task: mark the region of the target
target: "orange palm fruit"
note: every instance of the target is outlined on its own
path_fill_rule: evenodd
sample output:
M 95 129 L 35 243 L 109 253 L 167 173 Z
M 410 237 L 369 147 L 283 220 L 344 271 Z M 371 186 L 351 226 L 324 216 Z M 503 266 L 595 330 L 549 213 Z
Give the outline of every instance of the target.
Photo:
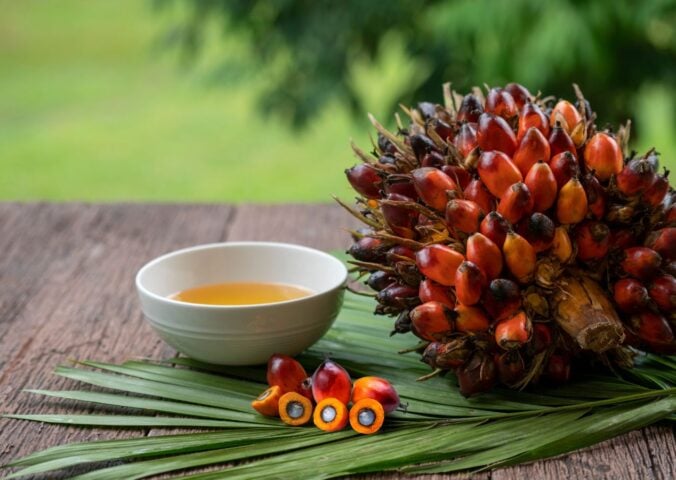
M 577 248 L 577 258 L 583 261 L 597 261 L 603 259 L 607 254 L 609 250 L 611 237 L 609 227 L 603 223 L 595 221 L 585 221 L 576 226 L 575 231 L 575 237 Z
M 311 400 L 295 392 L 287 392 L 280 397 L 278 405 L 278 413 L 283 422 L 292 426 L 298 426 L 306 424 L 311 420 L 313 411 Z
M 507 122 L 502 117 L 488 113 L 483 113 L 479 118 L 477 132 L 477 142 L 479 147 L 484 151 L 498 151 L 510 156 L 514 153 L 517 147 L 516 137 L 513 131 Z
M 507 233 L 511 227 L 510 223 L 501 215 L 495 211 L 492 211 L 483 219 L 480 225 L 480 232 L 487 237 L 500 248 L 503 246 Z
M 464 199 L 473 201 L 478 204 L 481 209 L 485 212 L 489 212 L 495 209 L 495 199 L 490 192 L 479 178 L 475 178 L 470 181 L 464 189 L 463 194 Z
M 569 135 L 573 132 L 574 128 L 582 121 L 582 117 L 576 107 L 568 101 L 564 100 L 560 100 L 553 109 L 550 115 L 550 126 L 554 127 L 558 120 L 561 124 L 561 125 Z
M 485 103 L 485 111 L 499 116 L 505 119 L 510 119 L 518 114 L 518 107 L 512 95 L 506 90 L 499 88 L 492 88 L 487 95 Z
M 430 301 L 417 306 L 410 311 L 411 327 L 412 332 L 421 339 L 432 341 L 442 339 L 448 337 L 454 330 L 453 320 L 451 310 L 440 302 Z
M 528 187 L 522 182 L 517 182 L 508 188 L 498 204 L 497 211 L 507 220 L 513 224 L 515 224 L 525 216 L 532 212 L 534 205 L 534 201 Z
M 495 332 L 495 339 L 497 344 L 504 349 L 512 349 L 517 348 L 527 343 L 530 338 L 532 331 L 532 324 L 525 312 L 521 310 L 509 318 L 501 321 L 496 325 Z
M 573 177 L 579 174 L 579 166 L 577 161 L 573 155 L 570 152 L 566 151 L 553 156 L 549 162 L 549 166 L 556 180 L 558 191 Z
M 524 182 L 531 193 L 533 200 L 533 210 L 536 212 L 543 212 L 549 209 L 554 203 L 556 199 L 558 188 L 556 180 L 551 169 L 547 163 L 543 161 L 538 161 L 530 170 L 526 176 Z
M 518 124 L 518 133 L 517 138 L 519 142 L 530 128 L 537 128 L 544 136 L 548 138 L 550 131 L 549 123 L 547 117 L 537 105 L 528 101 L 522 108 L 520 114 Z
M 341 431 L 347 424 L 349 420 L 349 416 L 347 407 L 344 403 L 337 399 L 328 397 L 324 399 L 316 405 L 313 415 L 313 423 L 321 430 L 329 432 Z
M 526 283 L 532 280 L 536 264 L 536 253 L 534 248 L 526 239 L 511 230 L 507 234 L 503 248 L 503 253 L 505 258 L 505 262 L 509 270 L 519 282 Z
M 623 156 L 620 147 L 615 138 L 604 132 L 597 132 L 586 144 L 584 154 L 584 162 L 588 170 L 594 170 L 597 177 L 602 181 L 607 181 L 612 175 L 620 173 L 623 167 Z
M 616 176 L 616 182 L 618 191 L 629 197 L 638 195 L 651 186 L 656 179 L 656 175 L 647 159 L 635 158 L 625 164 L 623 168 Z
M 441 170 L 453 180 L 460 188 L 464 190 L 472 179 L 468 170 L 462 166 L 458 165 L 442 165 Z
M 309 377 L 302 365 L 296 360 L 288 355 L 278 354 L 273 354 L 269 359 L 267 365 L 266 378 L 269 386 L 279 386 L 282 394 L 289 392 L 296 392 L 312 399 L 311 393 L 307 387 L 306 379 Z
M 671 275 L 665 274 L 667 275 L 661 275 L 655 278 L 650 285 L 649 292 L 650 297 L 658 307 L 661 310 L 666 313 L 671 313 L 676 311 L 676 279 Z
M 441 211 L 445 209 L 449 197 L 447 192 L 453 192 L 458 188 L 455 182 L 447 175 L 442 171 L 436 168 L 428 167 L 423 167 L 411 171 L 414 186 L 420 198 L 429 206 L 434 209 Z
M 623 270 L 630 275 L 640 280 L 649 281 L 658 274 L 662 260 L 661 256 L 655 251 L 646 247 L 632 247 L 624 250 L 624 258 L 620 264 Z
M 561 263 L 568 263 L 573 257 L 574 252 L 572 243 L 567 230 L 564 226 L 560 226 L 555 229 L 554 238 L 552 243 L 551 252 Z
M 469 234 L 478 231 L 479 225 L 485 214 L 479 205 L 471 200 L 459 199 L 451 199 L 446 206 L 445 219 L 449 229 L 454 229 Z
M 488 281 L 498 277 L 502 271 L 503 263 L 502 253 L 499 247 L 491 240 L 486 236 L 478 232 L 467 238 L 466 251 L 467 260 L 477 265 L 484 274 Z
M 447 246 L 437 244 L 424 247 L 416 253 L 416 264 L 421 273 L 435 282 L 445 286 L 453 286 L 455 282 L 455 272 L 457 268 L 465 259 L 463 255 Z
M 481 308 L 474 306 L 469 306 L 460 304 L 455 307 L 456 318 L 455 319 L 456 330 L 460 332 L 470 333 L 487 332 L 490 326 L 490 321 Z
M 652 232 L 647 238 L 645 242 L 645 246 L 650 248 L 660 254 L 664 258 L 670 261 L 676 260 L 676 227 L 666 227 Z
M 562 126 L 558 122 L 551 130 L 550 135 L 548 140 L 550 145 L 551 153 L 552 157 L 564 151 L 569 151 L 577 159 L 577 151 L 574 142 Z
M 588 201 L 588 208 L 593 217 L 600 220 L 604 217 L 606 209 L 606 194 L 604 188 L 594 174 L 588 171 L 581 179 Z
M 254 409 L 263 415 L 268 416 L 279 416 L 279 406 L 278 408 L 279 400 L 282 395 L 282 389 L 276 385 L 270 387 L 260 394 L 251 404 Z
M 349 412 L 349 418 L 350 424 L 355 431 L 361 434 L 372 434 L 377 432 L 382 426 L 385 416 L 385 412 L 383 406 L 376 400 L 369 398 L 363 398 L 352 406 Z
M 561 188 L 556 205 L 556 216 L 558 221 L 563 224 L 573 224 L 581 222 L 586 216 L 588 209 L 587 197 L 585 191 L 577 177 L 573 177 Z
M 540 212 L 536 212 L 520 223 L 518 232 L 531 244 L 537 253 L 547 250 L 551 247 L 555 236 L 555 224 L 548 216 Z
M 478 266 L 472 262 L 468 261 L 463 261 L 456 271 L 455 288 L 457 301 L 464 305 L 470 306 L 479 302 L 480 298 L 487 283 L 486 276 Z
M 528 90 L 523 86 L 518 83 L 512 82 L 507 84 L 503 89 L 510 94 L 514 100 L 516 104 L 518 109 L 521 110 L 525 104 L 531 100 L 532 96 Z
M 435 301 L 441 303 L 452 310 L 455 306 L 455 302 L 449 289 L 448 288 L 438 284 L 429 279 L 425 279 L 420 282 L 418 295 L 421 301 L 424 303 L 431 301 Z
M 352 385 L 351 379 L 349 373 L 341 366 L 330 359 L 326 359 L 314 372 L 312 378 L 312 392 L 315 402 L 319 402 L 326 398 L 335 398 L 346 404 L 349 402 Z
M 517 284 L 511 280 L 504 278 L 498 278 L 490 282 L 482 299 L 482 305 L 494 320 L 499 321 L 508 318 L 521 308 L 522 304 L 521 292 Z
M 357 379 L 354 383 L 351 400 L 354 404 L 365 398 L 369 398 L 378 401 L 382 406 L 385 413 L 390 413 L 396 410 L 400 404 L 400 399 L 398 394 L 390 382 L 382 378 L 374 376 L 367 376 Z
M 513 184 L 524 180 L 518 168 L 507 155 L 499 151 L 485 151 L 480 155 L 477 170 L 481 180 L 494 197 L 501 198 L 505 191 Z
M 480 116 L 484 112 L 483 106 L 479 99 L 474 94 L 469 94 L 464 96 L 457 114 L 457 120 L 460 122 L 477 122 Z
M 524 178 L 536 162 L 541 161 L 549 161 L 550 157 L 550 147 L 547 139 L 536 127 L 531 127 L 525 134 L 520 141 L 519 145 L 513 156 L 513 162 L 519 169 Z
M 453 140 L 454 145 L 463 158 L 467 157 L 471 151 L 475 149 L 478 145 L 477 136 L 476 124 L 464 123 L 460 128 L 458 133 Z
M 653 207 L 656 207 L 662 204 L 669 190 L 669 178 L 668 180 L 669 171 L 666 169 L 664 175 L 655 175 L 653 182 L 642 194 L 642 200 L 649 205 Z

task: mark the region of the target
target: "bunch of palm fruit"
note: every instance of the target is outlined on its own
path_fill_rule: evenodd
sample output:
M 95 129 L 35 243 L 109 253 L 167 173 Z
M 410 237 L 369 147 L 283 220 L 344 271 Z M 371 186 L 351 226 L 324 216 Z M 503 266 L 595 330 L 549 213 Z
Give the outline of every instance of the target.
M 576 85 L 574 102 L 534 94 L 513 82 L 503 88 L 475 89 L 463 97 L 444 85 L 444 105 L 421 102 L 414 108 L 402 107 L 408 119 L 395 115 L 397 130 L 393 133 L 369 116 L 378 133 L 370 154 L 352 145 L 361 163 L 345 171 L 349 182 L 358 194 L 355 207 L 341 203 L 366 226 L 353 232 L 354 242 L 349 251 L 355 269 L 373 291 L 378 303 L 376 313 L 396 317 L 393 333 L 411 332 L 422 340 L 418 349 L 435 373 L 455 371 L 462 394 L 469 395 L 489 390 L 498 383 L 516 389 L 537 381 L 566 382 L 578 367 L 595 363 L 630 366 L 638 349 L 665 354 L 676 354 L 676 196 L 669 184 L 667 171 L 659 172 L 659 154 L 653 149 L 644 154 L 628 151 L 630 122 L 614 130 L 597 126 L 595 113 Z

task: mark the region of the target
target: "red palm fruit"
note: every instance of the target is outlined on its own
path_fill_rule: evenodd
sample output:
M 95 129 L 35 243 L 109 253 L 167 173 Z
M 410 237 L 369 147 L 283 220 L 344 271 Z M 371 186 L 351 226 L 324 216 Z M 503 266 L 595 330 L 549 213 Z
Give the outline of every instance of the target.
M 415 210 L 398 205 L 393 205 L 381 204 L 381 211 L 385 221 L 394 234 L 404 238 L 411 239 L 416 238 L 417 234 L 414 228 L 417 222 L 418 215 Z M 395 193 L 389 193 L 385 199 L 395 201 L 412 201 L 411 198 Z
M 362 238 L 353 243 L 348 250 L 348 253 L 357 260 L 368 262 L 380 263 L 385 260 L 387 247 L 381 239 L 369 237 L 362 237 Z
M 447 175 L 443 171 L 436 168 L 428 167 L 423 167 L 411 171 L 414 186 L 419 196 L 426 204 L 434 209 L 442 211 L 445 209 L 449 197 L 447 192 L 454 192 L 457 188 L 456 183 Z
M 462 122 L 477 122 L 484 110 L 482 104 L 476 96 L 472 94 L 464 96 L 457 114 L 457 121 Z
M 487 113 L 484 113 L 480 116 L 477 131 L 477 139 L 479 147 L 485 151 L 491 151 L 495 150 L 503 153 L 511 157 L 517 148 L 517 142 L 513 131 L 509 125 L 502 117 Z
M 468 234 L 478 231 L 480 223 L 484 216 L 484 212 L 478 204 L 470 200 L 458 199 L 454 199 L 449 201 L 446 208 L 445 219 L 449 229 L 455 229 Z
M 663 267 L 664 272 L 673 276 L 676 276 L 676 261 L 673 261 L 669 262 L 665 262 L 665 264 Z
M 326 398 L 334 398 L 347 405 L 349 403 L 352 389 L 352 382 L 349 374 L 344 368 L 334 361 L 327 359 L 314 371 L 312 378 L 312 393 L 316 404 Z
M 520 142 L 521 139 L 531 127 L 536 128 L 546 137 L 549 137 L 550 129 L 548 119 L 542 111 L 537 105 L 530 102 L 527 102 L 522 108 L 520 114 L 518 124 L 518 133 L 517 138 Z
M 444 165 L 441 170 L 448 175 L 460 188 L 464 190 L 471 181 L 471 177 L 467 169 L 461 166 L 457 165 Z
M 469 306 L 476 304 L 480 299 L 487 282 L 485 275 L 477 265 L 469 261 L 463 261 L 456 271 L 455 284 L 455 291 L 457 301 L 464 305 Z
M 469 261 L 477 265 L 484 274 L 487 280 L 491 280 L 495 278 L 501 273 L 503 265 L 502 253 L 499 247 L 491 240 L 486 236 L 481 233 L 476 233 L 467 238 L 466 249 L 466 256 Z
M 509 279 L 499 278 L 490 282 L 482 299 L 482 305 L 494 320 L 499 321 L 508 318 L 521 308 L 522 302 L 520 290 L 517 284 Z
M 378 302 L 383 305 L 400 309 L 405 308 L 417 299 L 418 289 L 409 285 L 394 283 L 386 287 L 377 293 L 376 298 Z
M 549 325 L 542 323 L 535 323 L 533 326 L 532 339 L 533 337 L 533 346 L 536 353 L 539 353 L 545 350 L 551 345 L 553 341 L 553 337 L 551 328 Z
M 417 306 L 410 311 L 411 325 L 411 330 L 415 335 L 424 340 L 434 341 L 448 337 L 454 330 L 452 314 L 452 310 L 441 303 L 434 301 L 430 301 Z
M 620 264 L 623 270 L 630 275 L 640 280 L 647 281 L 658 275 L 662 257 L 655 251 L 646 247 L 632 247 L 624 250 L 624 258 Z
M 581 179 L 582 184 L 588 199 L 588 208 L 594 218 L 601 219 L 604 217 L 606 208 L 606 195 L 605 190 L 596 177 L 592 172 L 587 172 Z
M 578 223 L 584 219 L 588 210 L 588 204 L 585 191 L 577 177 L 573 177 L 561 188 L 556 205 L 556 212 L 557 220 L 563 224 L 573 224 Z
M 527 343 L 530 338 L 532 330 L 532 324 L 525 312 L 522 310 L 506 319 L 501 321 L 496 325 L 495 332 L 495 339 L 497 344 L 502 348 L 507 350 L 517 348 Z
M 400 245 L 396 245 L 388 250 L 386 253 L 386 259 L 387 263 L 391 265 L 396 263 L 406 258 L 414 260 L 415 258 L 415 252 L 410 248 Z
M 560 124 L 556 124 L 552 129 L 548 140 L 550 145 L 551 155 L 552 157 L 562 152 L 568 151 L 577 159 L 577 151 L 574 142 L 568 134 Z
M 490 321 L 482 309 L 478 307 L 459 304 L 455 309 L 455 327 L 457 331 L 467 333 L 476 333 L 489 331 Z
M 583 261 L 596 261 L 600 260 L 606 256 L 609 250 L 611 236 L 609 227 L 603 223 L 595 221 L 585 221 L 577 226 L 575 230 L 575 236 L 577 247 L 577 258 Z
M 645 311 L 634 316 L 630 320 L 631 327 L 642 343 L 646 344 L 652 350 L 658 353 L 669 354 L 676 353 L 676 342 L 674 342 L 674 333 L 667 320 L 660 314 L 649 311 Z
M 549 165 L 556 180 L 559 191 L 570 179 L 579 174 L 579 166 L 574 156 L 570 152 L 566 151 L 552 157 L 549 163 Z
M 454 145 L 463 158 L 467 157 L 471 151 L 475 149 L 478 145 L 476 128 L 473 124 L 467 123 L 463 123 L 453 141 Z
M 654 250 L 664 258 L 670 261 L 676 260 L 676 227 L 667 227 L 652 232 L 647 238 L 644 245 Z
M 531 127 L 526 133 L 520 141 L 519 145 L 513 156 L 513 162 L 519 169 L 524 178 L 533 166 L 540 160 L 549 161 L 550 157 L 550 147 L 546 137 L 535 127 Z
M 415 134 L 408 137 L 409 142 L 415 156 L 419 161 L 427 154 L 434 151 L 439 152 L 438 148 L 432 139 L 427 136 L 423 134 Z
M 400 404 L 400 399 L 396 391 L 389 381 L 379 377 L 371 376 L 366 376 L 358 379 L 354 382 L 352 391 L 351 400 L 353 404 L 364 398 L 369 398 L 378 401 L 382 406 L 386 414 L 396 410 Z
M 460 392 L 463 396 L 468 397 L 481 393 L 489 391 L 493 388 L 497 378 L 497 370 L 492 357 L 481 351 L 476 351 L 461 367 L 456 370 L 456 375 Z
M 368 279 L 366 283 L 370 288 L 376 291 L 380 291 L 396 282 L 396 277 L 390 273 L 382 271 L 377 271 L 370 274 Z
M 671 224 L 676 224 L 676 203 L 673 203 L 667 210 L 665 216 L 665 222 L 668 224 L 673 225 Z
M 558 188 L 556 179 L 551 169 L 547 163 L 543 161 L 538 161 L 530 170 L 526 176 L 524 182 L 531 193 L 533 200 L 533 210 L 537 212 L 543 212 L 549 209 L 554 203 L 556 199 Z
M 668 178 L 669 172 L 667 169 L 663 175 L 656 175 L 653 182 L 643 193 L 642 198 L 644 202 L 653 207 L 659 206 L 663 201 L 669 190 L 669 182 Z
M 613 296 L 616 303 L 623 312 L 631 314 L 639 312 L 647 307 L 650 299 L 647 289 L 637 280 L 632 278 L 619 279 L 614 285 L 613 290 Z
M 570 359 L 567 355 L 559 354 L 554 354 L 549 357 L 545 372 L 547 378 L 557 384 L 565 383 L 570 379 L 571 371 Z
M 381 193 L 382 179 L 377 170 L 371 165 L 363 163 L 346 170 L 345 173 L 349 182 L 355 191 L 367 198 L 372 199 L 376 199 L 381 197 Z
M 521 355 L 517 350 L 511 350 L 496 356 L 495 361 L 498 373 L 498 378 L 503 385 L 514 385 L 525 376 L 525 364 Z
M 514 99 L 509 92 L 499 88 L 492 88 L 487 95 L 485 105 L 485 111 L 499 116 L 506 119 L 510 119 L 518 114 L 518 107 Z
M 415 189 L 415 187 L 411 178 L 398 178 L 395 180 L 388 179 L 384 186 L 384 191 L 386 195 L 393 194 L 398 194 L 413 200 L 418 199 L 418 195 Z
M 638 245 L 635 234 L 633 233 L 631 229 L 625 228 L 627 229 L 620 229 L 611 231 L 611 248 L 617 250 L 624 250 L 627 248 Z
M 531 213 L 534 203 L 532 196 L 527 186 L 522 182 L 517 182 L 508 188 L 498 204 L 497 211 L 507 220 L 513 224 L 515 224 L 525 216 Z
M 612 175 L 620 173 L 623 167 L 623 156 L 619 145 L 615 139 L 606 133 L 600 132 L 594 135 L 586 144 L 584 152 L 584 162 L 588 170 L 594 170 L 597 177 L 602 181 L 607 181 Z
M 268 359 L 266 378 L 269 386 L 277 386 L 281 388 L 282 393 L 295 392 L 305 396 L 310 399 L 312 398 L 305 381 L 308 376 L 302 365 L 296 360 L 288 355 L 278 354 L 274 354 Z
M 553 109 L 550 115 L 550 125 L 554 127 L 557 121 L 561 122 L 562 126 L 569 135 L 577 125 L 582 121 L 582 117 L 576 107 L 571 103 L 565 100 L 560 100 Z
M 555 236 L 555 232 L 556 228 L 554 223 L 547 215 L 537 212 L 531 215 L 519 225 L 519 234 L 523 236 L 532 246 L 536 253 L 544 251 L 548 249 L 552 246 Z
M 574 253 L 573 246 L 567 231 L 565 227 L 560 226 L 555 229 L 554 238 L 551 249 L 551 253 L 562 263 L 566 263 L 572 260 Z
M 508 231 L 510 230 L 511 226 L 507 220 L 495 211 L 492 211 L 483 219 L 480 225 L 480 232 L 487 237 L 500 248 L 502 248 Z
M 429 167 L 440 168 L 446 164 L 446 160 L 442 154 L 436 151 L 431 151 L 423 156 L 422 160 L 420 162 L 421 167 Z
M 632 197 L 639 194 L 651 186 L 656 179 L 656 176 L 649 163 L 644 159 L 631 159 L 616 176 L 617 189 L 626 196 Z
M 455 308 L 455 302 L 448 288 L 438 284 L 429 279 L 424 279 L 419 286 L 418 296 L 423 303 L 435 301 L 440 303 L 451 309 Z
M 671 313 L 676 311 L 676 279 L 671 275 L 660 275 L 654 279 L 648 291 L 650 296 L 660 310 L 666 313 Z
M 522 181 L 523 178 L 518 168 L 510 159 L 507 155 L 499 151 L 484 151 L 480 156 L 477 166 L 477 170 L 481 179 L 492 195 L 500 199 L 505 191 L 513 184 Z
M 516 233 L 512 231 L 508 232 L 503 247 L 503 252 L 507 267 L 514 277 L 521 283 L 527 283 L 532 280 L 536 264 L 536 252 L 532 245 L 524 238 Z
M 416 253 L 416 264 L 421 273 L 430 279 L 444 286 L 453 286 L 455 282 L 455 274 L 458 267 L 465 259 L 462 254 L 446 246 L 437 244 L 424 247 Z
M 478 177 L 469 182 L 463 192 L 464 199 L 473 201 L 473 202 L 477 203 L 484 212 L 489 212 L 495 209 L 495 199 L 483 183 Z
M 514 100 L 519 110 L 521 110 L 527 102 L 529 102 L 532 96 L 528 90 L 523 86 L 517 83 L 512 82 L 507 84 L 503 89 L 510 94 Z
M 472 346 L 466 337 L 456 337 L 444 343 L 436 342 L 431 342 L 425 349 L 422 355 L 422 361 L 433 368 L 450 369 L 459 367 L 464 364 L 472 352 Z
M 441 139 L 452 141 L 455 133 L 453 129 L 449 124 L 442 120 L 438 118 L 433 120 L 433 124 L 435 132 Z

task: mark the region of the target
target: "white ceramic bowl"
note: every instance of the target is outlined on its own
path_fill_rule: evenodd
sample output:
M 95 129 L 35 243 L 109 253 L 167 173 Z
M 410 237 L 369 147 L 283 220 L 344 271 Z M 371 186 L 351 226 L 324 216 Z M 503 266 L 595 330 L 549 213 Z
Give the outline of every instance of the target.
M 136 285 L 145 317 L 161 338 L 179 351 L 195 359 L 211 363 L 230 365 L 260 364 L 266 362 L 270 355 L 277 352 L 292 355 L 299 353 L 317 341 L 332 325 L 341 307 L 347 271 L 342 262 L 330 255 L 317 250 L 292 244 L 257 242 L 233 242 L 203 245 L 176 251 L 153 260 L 141 268 L 136 277 Z M 190 287 L 221 282 L 274 282 L 291 284 L 307 288 L 316 293 L 306 297 L 277 303 L 237 306 L 206 305 L 185 303 L 167 297 Z

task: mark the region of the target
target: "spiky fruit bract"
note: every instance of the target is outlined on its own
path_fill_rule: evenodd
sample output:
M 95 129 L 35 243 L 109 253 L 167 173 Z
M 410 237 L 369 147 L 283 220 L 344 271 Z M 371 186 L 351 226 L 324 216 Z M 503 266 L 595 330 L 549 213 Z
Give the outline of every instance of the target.
M 673 327 L 676 314 L 676 192 L 669 186 L 668 172 L 658 172 L 658 152 L 653 148 L 643 155 L 626 152 L 629 132 L 627 125 L 602 131 L 595 123 L 596 115 L 576 85 L 574 98 L 553 99 L 545 94 L 531 95 L 524 86 L 512 83 L 464 95 L 445 89 L 444 106 L 425 102 L 405 111 L 411 114 L 408 123 L 397 118 L 398 133 L 391 133 L 374 120 L 378 136 L 371 159 L 360 148 L 354 151 L 365 163 L 346 172 L 359 197 L 355 208 L 343 205 L 370 228 L 354 233 L 354 244 L 349 250 L 356 268 L 375 293 L 376 313 L 396 317 L 393 333 L 411 332 L 422 340 L 423 361 L 435 369 L 455 371 L 461 393 L 470 396 L 490 389 L 497 383 L 517 389 L 537 380 L 560 383 L 572 377 L 576 368 L 615 362 L 626 368 L 635 353 L 627 345 L 656 353 L 676 352 Z

